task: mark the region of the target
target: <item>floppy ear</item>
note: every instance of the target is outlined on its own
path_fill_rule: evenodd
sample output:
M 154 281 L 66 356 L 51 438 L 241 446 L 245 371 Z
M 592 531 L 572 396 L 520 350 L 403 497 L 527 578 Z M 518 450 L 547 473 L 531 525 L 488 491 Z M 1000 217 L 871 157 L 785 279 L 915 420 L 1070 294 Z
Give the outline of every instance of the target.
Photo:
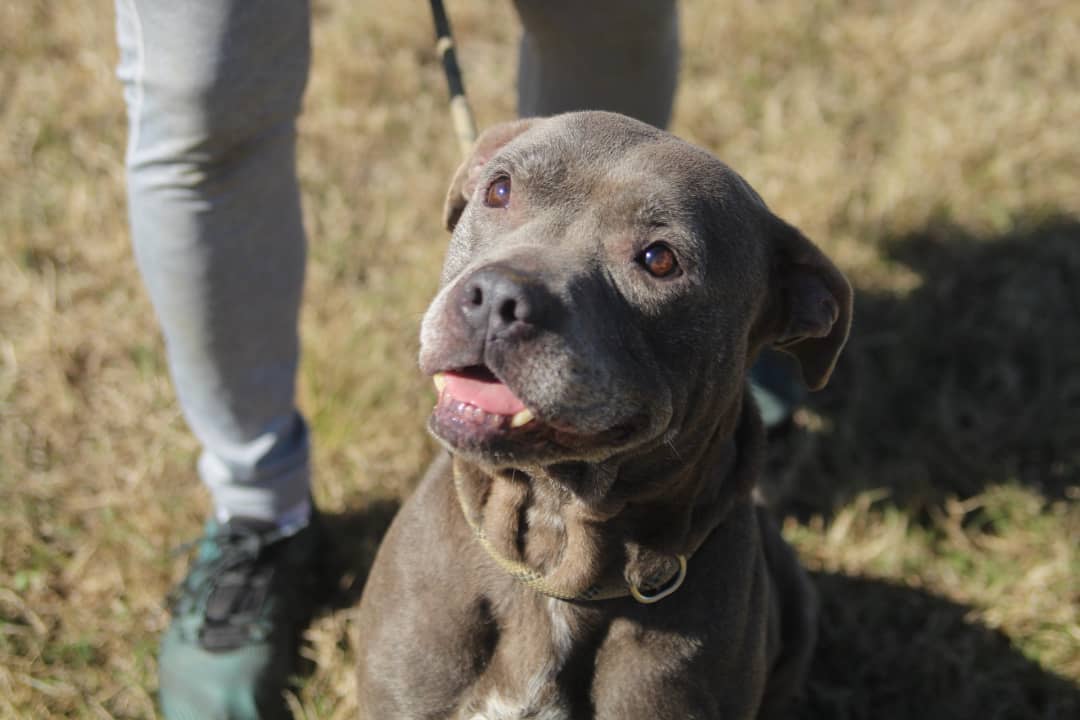
M 498 150 L 537 122 L 540 118 L 528 118 L 499 124 L 485 130 L 476 141 L 468 158 L 460 165 L 451 181 L 444 204 L 443 218 L 445 227 L 449 232 L 454 229 L 474 190 L 482 169 Z
M 804 382 L 810 390 L 819 390 L 826 385 L 848 336 L 852 317 L 853 295 L 849 282 L 828 258 L 796 228 L 773 216 L 770 223 L 769 240 L 771 256 L 769 298 L 764 339 L 778 349 L 794 356 L 800 364 Z

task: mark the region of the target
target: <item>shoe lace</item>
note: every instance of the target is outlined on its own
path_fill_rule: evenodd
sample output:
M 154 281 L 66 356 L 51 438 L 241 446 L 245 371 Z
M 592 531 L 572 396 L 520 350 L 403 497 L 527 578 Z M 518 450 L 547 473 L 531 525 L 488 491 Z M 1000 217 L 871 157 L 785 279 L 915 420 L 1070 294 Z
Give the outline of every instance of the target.
M 174 614 L 187 614 L 193 611 L 201 615 L 200 634 L 204 644 L 231 646 L 252 631 L 257 631 L 266 592 L 273 571 L 272 564 L 262 562 L 266 549 L 296 532 L 295 528 L 256 529 L 239 523 L 221 524 L 215 531 L 181 545 L 174 553 L 180 554 L 208 542 L 216 551 L 197 558 L 186 578 L 170 593 L 169 602 Z

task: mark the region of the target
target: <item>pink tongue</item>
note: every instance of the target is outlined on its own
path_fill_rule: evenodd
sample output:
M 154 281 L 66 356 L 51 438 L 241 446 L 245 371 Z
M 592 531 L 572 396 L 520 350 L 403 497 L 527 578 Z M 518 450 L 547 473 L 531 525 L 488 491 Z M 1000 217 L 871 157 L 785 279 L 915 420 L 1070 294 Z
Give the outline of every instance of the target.
M 445 375 L 446 384 L 444 392 L 454 399 L 477 407 L 488 413 L 511 416 L 525 409 L 524 403 L 519 399 L 502 383 L 496 380 L 479 380 L 447 371 Z

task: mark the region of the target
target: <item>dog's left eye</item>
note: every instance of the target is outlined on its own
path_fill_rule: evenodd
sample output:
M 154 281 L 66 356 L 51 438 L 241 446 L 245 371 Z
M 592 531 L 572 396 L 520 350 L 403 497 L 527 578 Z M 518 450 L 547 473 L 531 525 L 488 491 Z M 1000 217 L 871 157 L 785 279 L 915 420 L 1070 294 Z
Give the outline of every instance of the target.
M 654 277 L 661 278 L 672 276 L 680 269 L 674 252 L 669 246 L 661 242 L 657 242 L 647 247 L 638 258 L 638 262 Z
M 501 176 L 493 180 L 487 189 L 484 201 L 486 206 L 494 208 L 506 208 L 509 204 L 511 189 L 511 180 L 509 176 Z

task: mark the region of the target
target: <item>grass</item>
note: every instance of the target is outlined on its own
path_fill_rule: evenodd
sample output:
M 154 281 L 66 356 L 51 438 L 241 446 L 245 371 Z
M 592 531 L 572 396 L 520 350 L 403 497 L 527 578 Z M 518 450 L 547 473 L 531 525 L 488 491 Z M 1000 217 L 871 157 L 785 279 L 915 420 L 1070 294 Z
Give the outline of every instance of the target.
M 815 433 L 783 522 L 823 593 L 822 641 L 811 679 L 806 718 L 1067 718 L 1080 714 L 1080 147 L 1080 5 L 1068 2 L 776 2 L 683 0 L 684 66 L 673 130 L 727 160 L 754 184 L 774 209 L 816 239 L 851 277 L 858 291 L 855 333 L 831 387 L 813 398 L 806 417 Z M 208 503 L 192 472 L 196 447 L 177 411 L 152 313 L 138 279 L 126 236 L 122 165 L 125 124 L 115 61 L 111 4 L 25 0 L 0 5 L 0 539 L 0 718 L 155 716 L 155 639 L 168 621 L 161 600 L 184 566 L 169 550 L 197 533 Z M 339 539 L 340 593 L 305 637 L 310 666 L 291 694 L 299 718 L 354 716 L 352 608 L 380 533 L 434 451 L 422 428 L 432 392 L 414 369 L 419 317 L 435 287 L 445 237 L 439 225 L 442 193 L 457 160 L 425 5 L 321 2 L 315 4 L 314 63 L 301 130 L 300 164 L 311 253 L 303 320 L 304 348 L 300 402 L 315 429 L 317 498 Z M 512 116 L 516 26 L 509 3 L 474 4 L 450 2 L 472 101 L 483 126 Z

